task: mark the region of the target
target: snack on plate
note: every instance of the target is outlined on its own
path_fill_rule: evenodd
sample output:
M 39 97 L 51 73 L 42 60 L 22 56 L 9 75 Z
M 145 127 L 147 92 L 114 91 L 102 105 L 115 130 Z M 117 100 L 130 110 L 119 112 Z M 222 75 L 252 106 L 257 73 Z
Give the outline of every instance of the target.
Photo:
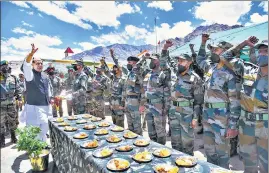
M 155 166 L 154 169 L 156 173 L 178 173 L 179 169 L 178 167 L 167 164 L 159 164 Z
M 92 140 L 94 141 L 85 142 L 83 145 L 84 148 L 94 148 L 98 147 L 98 141 L 96 140 Z
M 63 122 L 65 120 L 62 118 L 56 118 L 54 121 L 58 123 Z
M 78 129 L 76 127 L 66 126 L 64 129 L 64 131 L 76 131 Z
M 81 117 L 87 119 L 88 119 L 92 117 L 92 115 L 88 114 L 86 114 Z
M 128 152 L 126 151 L 130 151 L 134 148 L 133 147 L 129 145 L 124 145 L 126 146 L 121 146 L 116 148 L 117 151 Z
M 116 171 L 123 171 L 127 170 L 130 166 L 130 165 L 129 161 L 128 161 L 124 159 L 119 158 L 115 158 L 111 160 L 107 163 L 107 167 L 109 170 Z
M 196 165 L 197 163 L 197 159 L 193 157 L 189 156 L 181 156 L 183 157 L 179 157 L 176 159 L 176 163 L 178 166 L 187 167 L 191 167 Z
M 60 122 L 58 126 L 71 126 L 66 122 L 62 122 L 61 124 Z
M 105 148 L 100 151 L 101 156 L 105 157 L 110 155 L 110 153 L 111 155 L 113 151 L 112 150 L 108 148 Z
M 139 146 L 145 146 L 149 145 L 149 142 L 143 139 L 139 139 L 135 141 L 134 144 L 134 145 Z
M 108 130 L 106 129 L 99 129 L 94 133 L 97 135 L 104 135 L 108 134 Z
M 117 132 L 121 132 L 124 131 L 124 128 L 123 128 L 119 126 L 116 126 L 112 128 L 111 131 Z
M 120 139 L 119 137 L 115 135 L 112 135 L 108 137 L 107 140 L 109 142 L 116 143 L 121 141 L 121 137 Z
M 99 117 L 92 117 L 91 120 L 92 122 L 101 121 L 103 119 Z
M 83 124 L 88 122 L 85 120 L 79 120 L 75 122 L 77 123 L 75 124 Z
M 68 120 L 76 120 L 79 119 L 75 116 L 70 116 L 69 115 Z
M 91 130 L 96 128 L 96 126 L 92 124 L 88 124 L 90 125 L 85 125 L 84 128 L 86 130 Z
M 142 152 L 140 152 L 136 154 L 133 156 L 134 160 L 141 162 L 147 162 L 151 161 L 152 157 L 150 152 L 146 151 Z
M 171 151 L 170 150 L 165 148 L 160 148 L 162 149 L 157 149 L 153 152 L 153 156 L 154 155 L 158 157 L 167 157 L 171 155 Z
M 131 138 L 136 138 L 138 135 L 130 131 L 129 131 L 125 133 L 124 136 L 126 138 L 133 139 Z
M 75 133 L 74 138 L 81 139 L 87 138 L 88 136 L 86 133 L 82 132 L 77 134 L 76 135 Z
M 99 127 L 107 127 L 111 125 L 106 122 L 103 122 L 99 124 Z

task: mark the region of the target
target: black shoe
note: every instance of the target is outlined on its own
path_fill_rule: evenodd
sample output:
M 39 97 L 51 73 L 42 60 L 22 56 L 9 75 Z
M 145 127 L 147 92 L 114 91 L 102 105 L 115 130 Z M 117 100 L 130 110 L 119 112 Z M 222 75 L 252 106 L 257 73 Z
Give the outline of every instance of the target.
M 50 135 L 48 134 L 45 135 L 47 136 L 45 137 L 50 138 Z
M 11 133 L 11 142 L 13 143 L 17 143 L 17 139 L 16 136 L 15 131 L 12 130 Z
M 203 134 L 203 128 L 200 128 L 202 129 L 198 131 L 197 134 Z
M 3 134 L 1 134 L 0 140 L 1 138 L 0 143 L 2 149 L 5 145 L 5 135 Z
M 171 137 L 171 131 L 169 130 L 167 134 L 167 137 Z

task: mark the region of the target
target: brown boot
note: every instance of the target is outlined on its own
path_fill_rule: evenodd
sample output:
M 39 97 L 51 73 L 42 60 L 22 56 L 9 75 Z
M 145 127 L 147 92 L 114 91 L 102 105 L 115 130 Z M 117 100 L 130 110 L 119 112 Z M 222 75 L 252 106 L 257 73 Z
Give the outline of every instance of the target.
M 17 140 L 16 135 L 14 130 L 12 130 L 11 133 L 11 142 L 13 143 L 17 143 Z

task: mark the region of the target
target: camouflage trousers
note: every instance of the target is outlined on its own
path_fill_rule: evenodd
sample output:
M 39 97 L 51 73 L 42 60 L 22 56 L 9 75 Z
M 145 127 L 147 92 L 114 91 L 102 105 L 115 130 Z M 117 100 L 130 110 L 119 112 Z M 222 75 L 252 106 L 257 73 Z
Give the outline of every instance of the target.
M 172 148 L 182 152 L 186 153 L 190 155 L 193 155 L 194 145 L 194 129 L 190 126 L 191 124 L 192 119 L 192 115 L 189 115 L 177 112 L 174 113 L 170 111 L 169 114 L 170 125 L 171 133 L 171 140 Z
M 1 135 L 4 134 L 5 130 L 5 124 L 7 123 L 9 126 L 10 131 L 12 131 L 16 130 L 16 127 L 17 129 L 19 123 L 18 118 L 18 114 L 16 109 L 16 105 L 10 105 L 8 106 L 1 106 L 0 122 L 1 126 L 0 133 Z
M 71 116 L 72 116 L 73 110 L 73 106 L 74 108 L 72 100 L 67 100 L 66 103 L 67 103 L 67 107 L 68 115 Z
M 112 98 L 110 102 L 110 103 L 112 114 L 111 113 L 113 124 L 114 124 L 118 126 L 120 126 L 124 128 L 124 114 L 123 110 L 122 110 L 119 108 L 121 100 L 121 98 Z
M 153 140 L 153 141 L 161 144 L 164 145 L 166 144 L 166 116 L 158 115 L 154 115 L 150 112 L 147 112 L 146 115 L 146 120 L 148 129 L 148 133 L 151 140 Z
M 75 104 L 73 109 L 74 111 L 74 115 L 82 114 L 86 113 L 86 104 Z
M 97 117 L 101 117 L 99 118 L 105 119 L 105 103 L 103 98 L 100 99 L 100 98 L 95 97 L 94 104 L 94 115 Z
M 227 169 L 229 168 L 230 150 L 230 139 L 229 139 L 225 137 L 226 131 L 226 129 L 220 129 L 219 126 L 214 125 L 216 124 L 211 124 L 206 121 L 203 121 L 204 134 L 203 135 L 204 143 L 204 147 L 207 158 L 207 161 L 214 164 L 222 167 Z
M 244 172 L 247 173 L 254 173 L 258 172 L 258 165 L 260 173 L 268 173 L 268 120 L 254 121 L 247 120 L 246 118 L 241 116 L 239 120 L 239 138 L 240 152 L 240 156 L 242 156 L 245 168 Z
M 139 105 L 140 107 L 139 99 L 135 98 L 127 98 L 126 104 L 127 106 L 125 114 L 126 114 L 128 127 L 129 130 L 137 134 L 142 135 L 141 119 L 141 115 L 139 111 Z
M 86 107 L 86 112 L 92 115 L 94 115 L 94 112 L 95 104 L 93 100 L 87 100 Z
M 57 107 L 55 103 L 52 107 L 52 111 L 53 117 L 57 117 L 57 112 L 59 111 L 59 115 L 61 118 L 63 115 L 62 101 L 60 98 L 59 103 L 58 107 L 59 105 L 59 110 L 58 110 L 57 111 Z

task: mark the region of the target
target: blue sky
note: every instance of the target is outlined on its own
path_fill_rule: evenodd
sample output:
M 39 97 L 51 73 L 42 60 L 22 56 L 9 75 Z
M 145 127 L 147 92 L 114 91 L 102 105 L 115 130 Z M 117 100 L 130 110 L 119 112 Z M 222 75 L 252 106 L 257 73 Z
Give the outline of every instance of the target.
M 179 37 L 183 37 L 190 33 L 197 27 L 201 25 L 206 25 L 214 23 L 233 25 L 237 24 L 250 25 L 264 22 L 268 20 L 268 2 L 246 1 L 239 1 L 221 2 L 217 1 L 205 2 L 172 2 L 168 1 L 150 2 L 143 1 L 131 2 L 127 2 L 99 1 L 101 2 L 73 1 L 68 2 L 60 1 L 47 1 L 43 2 L 33 1 L 15 1 L 11 2 L 1 2 L 1 55 L 2 59 L 22 60 L 30 50 L 30 44 L 34 42 L 39 49 L 37 53 L 41 58 L 60 59 L 64 57 L 64 51 L 68 46 L 72 48 L 75 53 L 91 49 L 97 46 L 105 46 L 117 43 L 131 44 L 135 45 L 150 44 L 155 44 L 154 22 L 154 18 L 157 17 L 157 26 L 158 40 Z

